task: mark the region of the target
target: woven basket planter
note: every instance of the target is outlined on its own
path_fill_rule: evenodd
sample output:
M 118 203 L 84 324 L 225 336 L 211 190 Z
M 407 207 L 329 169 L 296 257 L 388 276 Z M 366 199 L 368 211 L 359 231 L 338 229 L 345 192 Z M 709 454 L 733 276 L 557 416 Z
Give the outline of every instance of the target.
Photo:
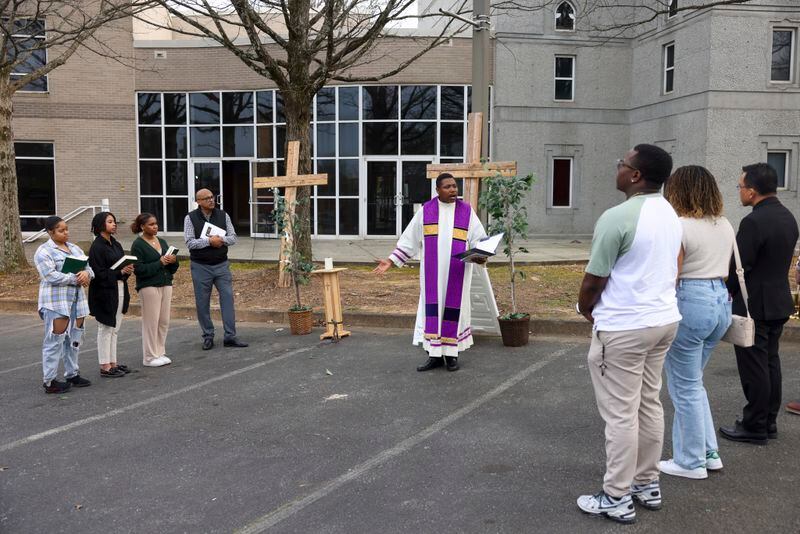
M 505 346 L 514 347 L 518 347 L 527 345 L 529 340 L 530 324 L 530 315 L 526 315 L 525 317 L 517 319 L 498 319 L 503 343 Z
M 291 335 L 306 335 L 312 333 L 313 321 L 313 311 L 309 309 L 310 310 L 296 311 L 288 311 Z

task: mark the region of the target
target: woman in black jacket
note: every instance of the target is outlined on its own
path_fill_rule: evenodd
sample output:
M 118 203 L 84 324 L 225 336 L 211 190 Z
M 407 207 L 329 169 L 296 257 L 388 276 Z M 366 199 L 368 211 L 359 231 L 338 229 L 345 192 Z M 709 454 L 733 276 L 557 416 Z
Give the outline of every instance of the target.
M 89 249 L 89 264 L 96 275 L 89 285 L 88 297 L 90 313 L 98 321 L 97 347 L 101 377 L 115 378 L 123 376 L 130 371 L 126 366 L 117 364 L 117 338 L 123 315 L 128 309 L 130 298 L 127 280 L 135 268 L 132 264 L 120 269 L 110 270 L 112 266 L 125 255 L 121 245 L 113 236 L 117 229 L 116 219 L 111 212 L 100 212 L 92 219 L 92 231 L 96 238 Z

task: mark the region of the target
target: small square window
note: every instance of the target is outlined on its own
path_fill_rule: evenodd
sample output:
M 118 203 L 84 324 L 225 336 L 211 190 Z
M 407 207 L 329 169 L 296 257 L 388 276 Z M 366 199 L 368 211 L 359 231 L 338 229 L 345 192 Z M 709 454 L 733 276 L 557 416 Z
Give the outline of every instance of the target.
M 788 186 L 788 182 L 787 178 L 789 173 L 788 169 L 789 165 L 789 153 L 785 151 L 772 151 L 767 153 L 767 162 L 776 172 L 778 180 L 778 189 L 786 189 Z

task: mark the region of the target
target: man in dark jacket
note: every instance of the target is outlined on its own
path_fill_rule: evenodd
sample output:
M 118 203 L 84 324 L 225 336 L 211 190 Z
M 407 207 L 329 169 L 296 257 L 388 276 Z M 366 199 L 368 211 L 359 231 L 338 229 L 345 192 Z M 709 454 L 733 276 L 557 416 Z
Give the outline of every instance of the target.
M 741 421 L 736 421 L 733 426 L 720 428 L 721 435 L 729 440 L 765 444 L 768 438 L 777 438 L 776 418 L 781 404 L 781 374 L 779 352 L 779 341 L 784 324 L 795 310 L 789 286 L 788 273 L 798 236 L 797 222 L 789 210 L 782 205 L 776 196 L 777 186 L 777 175 L 774 169 L 765 163 L 744 166 L 737 186 L 742 204 L 753 208 L 752 212 L 741 221 L 737 237 L 749 299 L 749 311 L 755 323 L 755 345 L 749 348 L 735 346 L 736 359 L 746 402 Z M 728 280 L 728 288 L 733 298 L 733 314 L 744 316 L 747 312 L 733 263 Z
M 207 350 L 213 348 L 214 328 L 210 312 L 210 301 L 212 286 L 217 287 L 224 327 L 224 347 L 245 347 L 249 345 L 237 339 L 236 332 L 233 287 L 227 254 L 228 247 L 236 244 L 236 234 L 230 218 L 225 212 L 215 207 L 215 196 L 209 189 L 202 189 L 196 192 L 196 201 L 199 207 L 186 216 L 184 224 L 185 241 L 190 253 L 191 264 L 190 268 L 193 282 L 198 320 L 202 330 L 203 342 L 202 349 Z M 202 232 L 207 222 L 224 231 L 224 235 L 213 235 Z

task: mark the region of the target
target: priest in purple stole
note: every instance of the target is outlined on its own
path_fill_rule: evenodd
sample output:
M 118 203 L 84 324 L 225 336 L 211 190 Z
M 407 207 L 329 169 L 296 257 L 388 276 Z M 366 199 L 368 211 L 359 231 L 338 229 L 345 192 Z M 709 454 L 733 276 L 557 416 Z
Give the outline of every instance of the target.
M 426 371 L 446 364 L 448 371 L 454 371 L 459 368 L 457 356 L 472 345 L 470 291 L 473 263 L 460 261 L 453 256 L 471 248 L 480 240 L 486 237 L 486 233 L 476 214 L 469 204 L 459 199 L 456 180 L 449 174 L 445 173 L 436 178 L 437 197 L 425 203 L 415 215 L 400 237 L 396 248 L 387 259 L 380 260 L 377 268 L 373 272 L 381 274 L 387 271 L 393 264 L 400 267 L 416 255 L 420 256 L 420 279 L 421 291 L 413 340 L 414 345 L 422 344 L 429 357 L 417 370 Z

